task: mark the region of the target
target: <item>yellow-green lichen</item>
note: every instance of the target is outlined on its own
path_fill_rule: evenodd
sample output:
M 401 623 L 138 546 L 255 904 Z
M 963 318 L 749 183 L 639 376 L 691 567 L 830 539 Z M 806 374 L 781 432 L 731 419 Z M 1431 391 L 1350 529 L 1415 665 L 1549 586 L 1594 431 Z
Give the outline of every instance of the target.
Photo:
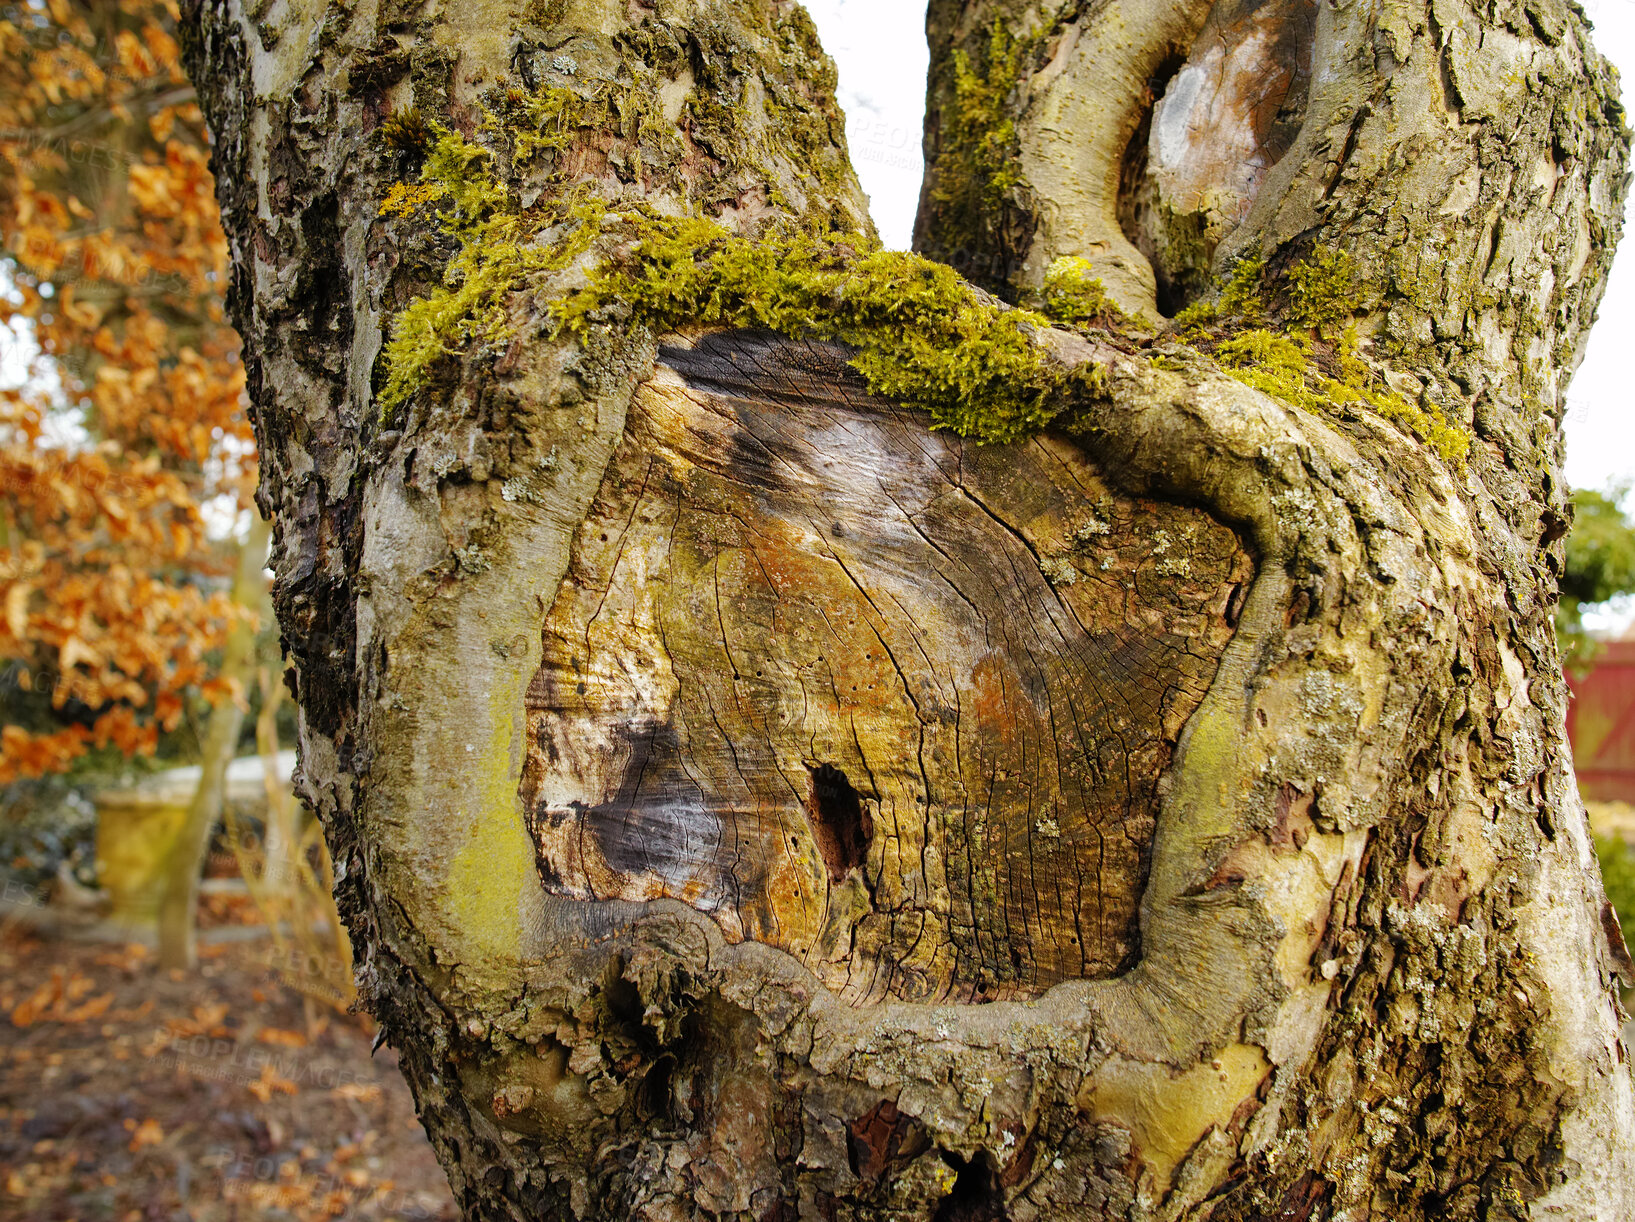
M 514 960 L 520 952 L 521 932 L 519 921 L 528 887 L 536 884 L 535 849 L 520 812 L 514 777 L 506 766 L 516 751 L 518 730 L 515 710 L 522 706 L 517 692 L 499 684 L 490 705 L 482 775 L 475 805 L 481 816 L 471 820 L 464 839 L 448 856 L 439 902 L 469 957 L 466 964 Z
M 420 206 L 441 198 L 446 190 L 438 183 L 423 183 L 409 184 L 400 182 L 394 184 L 377 212 L 381 216 L 404 217 L 410 215 Z

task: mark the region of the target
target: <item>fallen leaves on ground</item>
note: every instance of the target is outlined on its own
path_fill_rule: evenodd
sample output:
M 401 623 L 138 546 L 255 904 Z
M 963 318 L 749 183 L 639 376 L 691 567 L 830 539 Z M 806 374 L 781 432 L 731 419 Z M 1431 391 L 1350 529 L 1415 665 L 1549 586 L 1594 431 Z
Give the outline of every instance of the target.
M 128 1147 L 133 1153 L 146 1146 L 159 1144 L 164 1139 L 164 1131 L 158 1122 L 150 1117 L 144 1120 L 138 1125 L 134 1120 L 128 1119 L 124 1122 L 126 1129 L 133 1134 Z
M 52 968 L 51 978 L 11 1009 L 10 1019 L 13 1027 L 24 1028 L 43 1021 L 78 1024 L 103 1015 L 112 1004 L 113 995 L 109 993 L 82 1002 L 83 998 L 96 987 L 94 980 L 78 972 L 70 973 L 65 967 Z
M 174 982 L 144 951 L 40 941 L 16 931 L 0 934 L 0 1014 L 27 1021 L 0 1025 L 0 1215 L 8 1222 L 190 1218 L 192 1222 L 327 1222 L 342 1217 L 360 1222 L 453 1222 L 458 1214 L 389 1051 L 370 1058 L 370 1033 L 357 1018 L 307 1026 L 301 996 L 279 984 L 277 960 L 268 947 L 242 942 L 202 957 L 199 971 Z M 73 1018 L 94 1002 L 101 1010 L 94 1018 Z
M 228 1007 L 224 1002 L 218 1005 L 198 1005 L 193 1007 L 190 1018 L 171 1018 L 165 1024 L 165 1029 L 172 1036 L 183 1039 L 201 1035 L 216 1038 L 225 1038 L 233 1033 L 222 1021 L 227 1017 Z

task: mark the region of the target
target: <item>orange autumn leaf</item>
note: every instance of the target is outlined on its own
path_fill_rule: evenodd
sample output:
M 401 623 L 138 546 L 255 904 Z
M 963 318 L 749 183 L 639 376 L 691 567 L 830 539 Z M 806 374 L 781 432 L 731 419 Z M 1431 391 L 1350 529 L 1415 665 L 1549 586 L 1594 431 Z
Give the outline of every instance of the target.
M 108 993 L 87 1001 L 82 1001 L 95 987 L 95 981 L 79 972 L 70 973 L 57 967 L 48 980 L 12 1008 L 10 1020 L 14 1027 L 23 1028 L 45 1021 L 73 1024 L 81 1023 L 105 1014 L 113 1001 L 113 994 Z
M 165 1030 L 171 1037 L 188 1038 L 201 1035 L 215 1038 L 228 1036 L 231 1032 L 223 1023 L 229 1009 L 225 1003 L 207 1004 L 193 1007 L 191 1018 L 172 1018 L 167 1020 Z
M 263 1065 L 259 1079 L 247 1084 L 247 1088 L 260 1102 L 265 1103 L 269 1101 L 273 1093 L 277 1092 L 293 1095 L 297 1093 L 297 1088 L 294 1082 L 279 1075 L 271 1064 Z
M 0 668 L 17 679 L 6 697 L 31 715 L 8 716 L 0 740 L 0 783 L 66 769 L 85 752 L 106 746 L 128 755 L 154 751 L 161 731 L 175 728 L 212 676 L 220 649 L 236 619 L 226 596 L 234 546 L 210 534 L 204 506 L 230 520 L 251 503 L 257 468 L 236 336 L 226 324 L 222 298 L 229 263 L 208 168 L 209 142 L 180 63 L 174 6 L 159 0 L 131 0 L 101 9 L 79 0 L 55 0 L 26 10 L 27 22 L 0 19 L 0 252 L 8 261 L 9 292 L 0 298 L 0 325 L 27 325 L 38 347 L 27 382 L 0 390 Z
M 147 1146 L 160 1144 L 164 1138 L 164 1132 L 158 1121 L 152 1118 L 147 1118 L 133 1128 L 132 1136 L 127 1148 L 134 1153 Z
M 106 993 L 66 1012 L 61 1018 L 62 1022 L 72 1024 L 85 1022 L 91 1019 L 103 1016 L 109 1009 L 113 1000 L 113 993 Z
M 257 1040 L 262 1043 L 274 1046 L 293 1048 L 305 1047 L 308 1041 L 304 1035 L 296 1031 L 269 1027 L 260 1029 L 257 1033 Z
M 50 1003 L 52 999 L 49 993 L 49 985 L 43 987 L 13 1007 L 10 1017 L 13 1026 L 20 1028 L 28 1027 L 38 1020 L 41 1014 Z

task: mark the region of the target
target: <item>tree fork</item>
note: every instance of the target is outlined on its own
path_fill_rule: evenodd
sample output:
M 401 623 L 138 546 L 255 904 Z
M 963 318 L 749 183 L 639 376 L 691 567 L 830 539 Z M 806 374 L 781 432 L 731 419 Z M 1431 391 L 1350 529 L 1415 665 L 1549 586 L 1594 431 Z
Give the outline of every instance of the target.
M 1029 305 L 1081 259 L 1126 313 L 1155 323 L 1181 303 L 1199 307 L 1162 331 L 1049 326 L 901 264 L 875 263 L 826 62 L 804 15 L 790 4 L 542 7 L 244 15 L 225 3 L 191 5 L 189 63 L 213 129 L 269 508 L 278 523 L 276 600 L 301 699 L 302 782 L 329 835 L 365 999 L 395 1044 L 456 1193 L 470 1217 L 1237 1218 L 1623 1217 L 1633 1105 L 1608 921 L 1561 727 L 1565 699 L 1548 618 L 1564 524 L 1560 406 L 1619 231 L 1628 137 L 1579 13 L 1546 0 L 1510 10 L 1071 5 L 1049 12 L 994 2 L 932 6 L 931 164 L 919 240 L 1003 296 Z M 989 449 L 928 429 L 939 364 L 897 360 L 868 282 L 812 304 L 831 260 L 901 276 L 905 350 L 944 312 L 996 340 L 985 358 L 1052 392 L 1050 432 Z M 981 405 L 1006 381 L 981 362 L 942 372 Z M 677 218 L 703 213 L 731 235 L 676 254 Z M 1240 97 L 1271 46 L 1279 102 Z M 798 252 L 758 288 L 757 241 Z M 1238 162 L 1196 154 L 1232 135 Z

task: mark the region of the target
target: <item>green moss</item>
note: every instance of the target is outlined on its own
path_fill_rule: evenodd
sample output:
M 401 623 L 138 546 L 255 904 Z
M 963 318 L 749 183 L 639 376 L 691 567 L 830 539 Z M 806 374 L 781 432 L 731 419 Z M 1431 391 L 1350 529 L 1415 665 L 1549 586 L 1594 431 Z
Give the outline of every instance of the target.
M 1209 299 L 1200 299 L 1183 308 L 1172 319 L 1171 325 L 1178 334 L 1185 338 L 1204 335 L 1206 328 L 1215 323 L 1220 316 L 1220 308 L 1217 302 Z
M 1285 376 L 1305 376 L 1310 356 L 1310 344 L 1301 337 L 1271 332 L 1262 328 L 1243 332 L 1221 343 L 1216 350 L 1217 359 L 1233 368 L 1255 368 Z
M 1354 310 L 1355 282 L 1353 263 L 1348 254 L 1333 250 L 1318 250 L 1307 260 L 1296 263 L 1286 272 L 1287 300 L 1285 315 L 1290 323 L 1311 328 L 1320 335 L 1349 316 Z
M 1070 325 L 1086 324 L 1106 328 L 1124 328 L 1144 325 L 1124 312 L 1106 293 L 1102 281 L 1091 274 L 1092 265 L 1083 257 L 1063 256 L 1053 261 L 1047 271 L 1036 305 L 1038 311 L 1053 321 Z
M 1401 424 L 1430 445 L 1449 463 L 1456 466 L 1462 465 L 1470 447 L 1471 437 L 1465 429 L 1448 421 L 1441 411 L 1433 406 L 1422 407 L 1397 394 L 1370 386 L 1359 386 L 1326 378 L 1323 385 L 1328 389 L 1331 403 L 1365 405 L 1384 418 Z
M 445 269 L 443 284 L 426 297 L 413 302 L 396 316 L 385 352 L 387 376 L 379 397 L 384 414 L 399 406 L 424 384 L 429 371 L 441 358 L 457 355 L 474 342 L 494 344 L 508 335 L 507 295 L 530 274 L 558 269 L 588 249 L 596 234 L 603 209 L 598 201 L 583 199 L 561 203 L 554 214 L 548 209 L 526 217 L 491 173 L 489 153 L 457 134 L 440 128 L 417 186 L 393 190 L 381 212 L 401 214 L 432 200 L 448 204 L 436 217 L 441 229 L 462 241 L 462 247 Z M 555 221 L 567 231 L 543 245 L 530 239 Z
M 1238 261 L 1222 287 L 1220 308 L 1223 315 L 1240 319 L 1247 325 L 1257 325 L 1264 319 L 1265 309 L 1260 293 L 1260 286 L 1264 271 L 1264 261 L 1258 258 L 1245 258 Z
M 1327 401 L 1308 384 L 1310 347 L 1301 338 L 1254 328 L 1219 344 L 1215 351 L 1216 358 L 1232 377 L 1265 393 L 1308 411 L 1321 412 L 1328 407 Z
M 764 80 L 765 91 L 762 97 L 762 105 L 769 122 L 768 130 L 777 133 L 779 140 L 790 147 L 804 169 L 813 176 L 823 191 L 837 197 L 845 190 L 850 167 L 844 158 L 837 156 L 836 149 L 844 140 L 844 119 L 838 112 L 832 112 L 772 80 Z
M 658 331 L 696 325 L 745 326 L 841 341 L 857 349 L 853 362 L 875 393 L 926 408 L 935 424 L 988 444 L 1013 441 L 1041 429 L 1081 395 L 1101 392 L 1099 370 L 1063 368 L 1042 356 L 1034 333 L 1052 322 L 1128 325 L 1082 260 L 1059 259 L 1049 268 L 1036 311 L 1005 309 L 972 289 L 950 268 L 915 255 L 881 251 L 864 235 L 770 228 L 753 238 L 736 235 L 712 220 L 635 211 L 613 217 L 598 197 L 548 195 L 546 204 L 524 211 L 497 179 L 488 150 L 438 126 L 417 184 L 398 184 L 382 207 L 382 215 L 406 215 L 437 202 L 439 227 L 462 243 L 438 288 L 397 315 L 385 353 L 386 378 L 379 397 L 384 413 L 399 407 L 423 386 L 438 361 L 510 338 L 510 296 L 533 276 L 563 270 L 606 236 L 616 251 L 593 270 L 587 285 L 547 304 L 556 334 L 584 334 L 596 319 L 644 324 Z M 1259 260 L 1242 260 L 1221 288 L 1218 304 L 1193 307 L 1176 320 L 1189 340 L 1213 354 L 1234 378 L 1309 411 L 1361 405 L 1409 428 L 1454 463 L 1463 459 L 1469 437 L 1434 411 L 1373 385 L 1349 327 L 1336 343 L 1323 338 L 1349 311 L 1351 268 L 1343 256 L 1322 256 L 1287 272 L 1289 322 L 1313 330 L 1342 375 L 1329 378 L 1314 365 L 1312 340 L 1295 329 L 1280 334 L 1265 327 Z M 585 117 L 584 100 L 567 89 L 505 94 L 484 126 L 509 140 L 513 164 L 565 146 Z M 972 107 L 1002 98 L 991 78 L 1016 69 L 1020 53 L 997 26 L 987 75 Z M 624 121 L 638 128 L 646 115 L 637 108 Z
M 1265 269 L 1261 259 L 1242 259 L 1219 287 L 1218 300 L 1195 303 L 1179 313 L 1171 324 L 1186 341 L 1213 355 L 1233 378 L 1304 410 L 1318 412 L 1362 407 L 1405 427 L 1453 465 L 1462 464 L 1471 442 L 1468 431 L 1450 422 L 1434 405 L 1418 405 L 1382 385 L 1359 355 L 1355 327 L 1338 325 L 1355 311 L 1355 274 L 1348 255 L 1321 251 L 1309 260 L 1295 263 L 1283 275 L 1283 331 L 1271 331 L 1263 295 Z M 1322 364 L 1340 373 L 1336 379 L 1323 371 Z
M 395 152 L 422 157 L 430 148 L 436 137 L 435 125 L 428 121 L 420 111 L 413 107 L 407 107 L 393 112 L 380 126 L 378 133 L 380 139 Z
M 438 215 L 439 222 L 448 233 L 468 241 L 479 236 L 494 212 L 509 210 L 508 194 L 487 168 L 490 158 L 488 152 L 457 133 L 440 130 L 421 175 L 422 184 L 440 188 L 439 197 L 447 199 L 452 207 Z
M 438 201 L 437 224 L 462 242 L 437 289 L 398 313 L 385 352 L 386 379 L 379 396 L 384 412 L 399 407 L 424 385 L 438 361 L 510 337 L 510 299 L 532 276 L 562 270 L 605 237 L 614 252 L 592 271 L 587 284 L 547 304 L 556 335 L 583 335 L 600 322 L 639 323 L 660 331 L 695 325 L 744 326 L 837 340 L 857 348 L 854 364 L 875 393 L 927 408 L 936 424 L 984 442 L 1009 442 L 1042 428 L 1080 394 L 1100 389 L 1097 370 L 1065 368 L 1045 359 L 1034 338 L 1050 321 L 1041 313 L 1004 308 L 972 289 L 952 269 L 915 255 L 882 251 L 867 236 L 771 227 L 753 239 L 733 234 L 715 221 L 635 210 L 613 217 L 598 197 L 553 198 L 525 212 L 494 177 L 489 153 L 460 136 L 440 129 L 417 185 L 392 192 L 382 212 L 397 215 Z M 493 130 L 514 135 L 520 121 L 534 152 L 572 126 L 571 105 L 556 92 L 540 103 L 516 99 L 497 116 Z M 1079 319 L 1112 317 L 1098 284 L 1065 265 L 1054 278 L 1053 309 Z
M 546 86 L 532 92 L 512 89 L 499 96 L 485 118 L 483 128 L 509 140 L 513 165 L 519 168 L 528 166 L 540 153 L 561 150 L 571 142 L 575 130 L 587 124 L 587 102 L 572 90 L 553 86 Z
M 1259 291 L 1265 263 L 1257 258 L 1243 258 L 1235 264 L 1230 274 L 1217 284 L 1217 297 L 1199 299 L 1178 312 L 1172 321 L 1172 327 L 1186 339 L 1207 338 L 1209 328 L 1217 324 L 1225 324 L 1229 329 L 1258 328 L 1265 322 L 1265 309 Z
M 1461 464 L 1468 450 L 1469 436 L 1436 412 L 1419 406 L 1394 393 L 1369 385 L 1367 368 L 1354 355 L 1355 334 L 1348 330 L 1353 350 L 1341 349 L 1342 379 L 1324 376 L 1312 362 L 1312 342 L 1300 335 L 1253 328 L 1216 344 L 1213 355 L 1233 378 L 1306 411 L 1321 413 L 1348 406 L 1365 406 L 1385 418 L 1403 424 L 1451 463 Z
M 449 264 L 444 285 L 430 296 L 414 302 L 396 317 L 386 349 L 387 379 L 378 397 L 384 413 L 401 405 L 424 383 L 429 369 L 443 357 L 457 355 L 472 339 L 494 340 L 506 324 L 502 297 L 523 274 L 522 250 L 514 241 L 500 240 L 465 249 Z
M 1014 121 L 1003 112 L 1008 96 L 1020 77 L 1022 57 L 1027 45 L 1013 39 L 1004 21 L 996 18 L 990 31 L 986 69 L 980 76 L 973 70 L 967 55 L 961 50 L 954 53 L 955 97 L 949 133 L 953 145 L 968 152 L 972 184 L 985 208 L 998 207 L 1006 193 L 1021 181 Z
M 568 210 L 560 227 L 564 232 L 554 241 L 541 244 L 524 240 L 528 222 L 510 213 L 491 217 L 453 259 L 445 272 L 444 284 L 428 296 L 412 303 L 397 315 L 386 350 L 387 378 L 379 397 L 384 412 L 399 406 L 424 384 L 430 370 L 441 358 L 458 356 L 473 343 L 492 346 L 510 337 L 508 296 L 531 275 L 559 270 L 590 248 L 598 235 L 604 206 L 599 200 L 588 200 Z
M 1008 196 L 1025 181 L 1021 171 L 1019 141 L 1007 102 L 1018 82 L 1034 40 L 1015 40 L 1003 21 L 996 17 L 990 29 L 984 65 L 979 72 L 964 49 L 956 49 L 951 58 L 954 75 L 952 97 L 942 113 L 941 149 L 931 169 L 933 220 L 939 245 L 948 250 L 982 248 L 979 236 L 1004 207 Z
M 841 341 L 859 350 L 852 362 L 875 393 L 927 409 L 935 424 L 985 443 L 1006 443 L 1040 430 L 1079 395 L 1100 390 L 1099 371 L 1062 367 L 1046 360 L 1035 342 L 1035 332 L 1050 325 L 1040 313 L 1003 308 L 972 290 L 952 269 L 911 254 L 874 249 L 857 237 L 773 231 L 752 239 L 735 236 L 711 220 L 640 216 L 624 218 L 635 241 L 594 273 L 590 285 L 553 306 L 559 333 L 584 333 L 595 319 L 617 310 L 660 331 L 689 325 L 754 327 Z

